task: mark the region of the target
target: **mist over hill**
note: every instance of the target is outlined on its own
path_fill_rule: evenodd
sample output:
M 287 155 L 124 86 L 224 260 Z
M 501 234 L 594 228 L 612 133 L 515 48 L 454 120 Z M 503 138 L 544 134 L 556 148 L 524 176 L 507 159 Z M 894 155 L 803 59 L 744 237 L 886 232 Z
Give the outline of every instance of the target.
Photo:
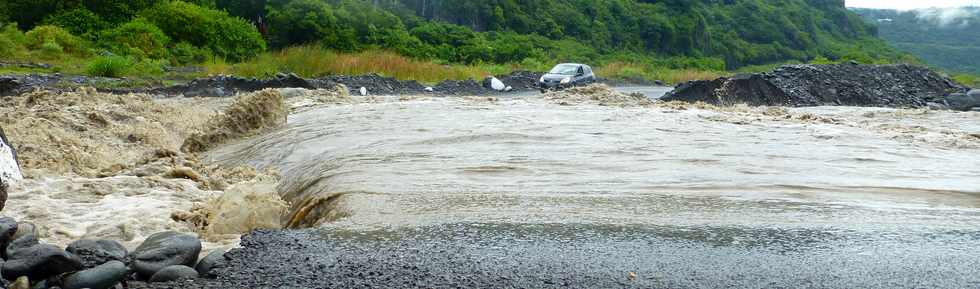
M 980 73 L 980 24 L 980 7 L 962 7 L 958 8 L 936 8 L 904 11 L 871 9 L 853 9 L 853 11 L 861 15 L 870 23 L 878 25 L 880 37 L 899 49 L 914 54 L 928 63 L 946 69 L 959 72 Z

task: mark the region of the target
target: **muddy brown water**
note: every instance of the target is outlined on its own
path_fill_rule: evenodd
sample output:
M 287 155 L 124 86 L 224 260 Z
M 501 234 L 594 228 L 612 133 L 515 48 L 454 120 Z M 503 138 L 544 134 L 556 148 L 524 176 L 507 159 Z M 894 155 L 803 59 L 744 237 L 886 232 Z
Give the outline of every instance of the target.
M 697 108 L 643 107 L 617 107 L 585 104 L 559 105 L 534 94 L 498 99 L 474 98 L 407 98 L 320 107 L 291 115 L 284 129 L 222 148 L 208 156 L 212 162 L 225 165 L 247 164 L 279 170 L 286 179 L 280 188 L 293 211 L 284 221 L 291 226 L 370 230 L 464 223 L 687 226 L 872 231 L 881 230 L 923 231 L 946 230 L 975 230 L 980 222 L 980 120 L 980 113 L 939 112 L 847 107 L 792 108 L 788 114 L 814 116 L 834 121 L 810 121 L 766 116 L 761 108 L 740 112 Z M 656 98 L 664 88 L 631 88 Z

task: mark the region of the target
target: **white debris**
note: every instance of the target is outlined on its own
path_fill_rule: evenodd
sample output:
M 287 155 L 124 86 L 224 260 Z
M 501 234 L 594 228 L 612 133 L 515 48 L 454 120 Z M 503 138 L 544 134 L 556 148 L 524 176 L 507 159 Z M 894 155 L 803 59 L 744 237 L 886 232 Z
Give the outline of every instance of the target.
M 490 77 L 490 82 L 491 88 L 498 91 L 502 91 L 505 90 L 506 86 L 502 81 L 494 77 Z
M 509 92 L 513 90 L 513 87 L 511 86 L 507 86 L 504 90 L 504 91 Z
M 23 177 L 19 167 L 14 157 L 14 153 L 13 148 L 8 145 L 0 138 L 0 179 L 8 180 L 7 179 L 19 180 L 23 179 Z
M 425 90 L 427 92 L 433 92 L 434 90 L 434 88 L 432 87 L 425 87 L 424 91 Z
M 361 87 L 359 90 L 360 95 L 362 96 L 366 96 L 368 93 L 368 91 L 366 87 Z

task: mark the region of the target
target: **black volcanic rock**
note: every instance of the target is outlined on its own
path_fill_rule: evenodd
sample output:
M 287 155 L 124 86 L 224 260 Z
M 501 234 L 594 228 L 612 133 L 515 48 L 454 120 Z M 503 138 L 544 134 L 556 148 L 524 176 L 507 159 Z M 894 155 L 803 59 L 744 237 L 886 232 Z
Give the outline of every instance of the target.
M 879 65 L 834 64 L 830 65 L 787 65 L 768 73 L 738 75 L 731 78 L 721 78 L 710 81 L 694 81 L 678 85 L 675 90 L 661 99 L 668 101 L 706 102 L 712 104 L 730 105 L 742 103 L 751 105 L 796 106 L 840 105 L 878 107 L 927 107 L 930 103 L 943 104 L 947 97 L 954 93 L 966 92 L 966 88 L 927 68 L 909 65 Z

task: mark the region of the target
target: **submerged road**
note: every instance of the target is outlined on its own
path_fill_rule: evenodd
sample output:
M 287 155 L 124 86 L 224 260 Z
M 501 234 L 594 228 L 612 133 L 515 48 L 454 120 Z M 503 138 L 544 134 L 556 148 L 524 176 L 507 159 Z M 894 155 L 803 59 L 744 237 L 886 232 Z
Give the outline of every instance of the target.
M 330 106 L 290 116 L 288 128 L 213 152 L 210 161 L 227 166 L 246 164 L 282 171 L 286 199 L 294 204 L 319 204 L 301 219 L 313 229 L 256 232 L 243 237 L 242 247 L 226 255 L 231 261 L 217 279 L 157 285 L 166 288 L 980 288 L 980 169 L 975 160 L 980 150 L 980 123 L 972 113 L 899 111 L 883 109 L 833 107 L 731 112 L 690 108 L 564 105 L 530 97 L 492 101 L 484 99 L 431 99 Z M 656 98 L 661 88 L 634 88 Z

